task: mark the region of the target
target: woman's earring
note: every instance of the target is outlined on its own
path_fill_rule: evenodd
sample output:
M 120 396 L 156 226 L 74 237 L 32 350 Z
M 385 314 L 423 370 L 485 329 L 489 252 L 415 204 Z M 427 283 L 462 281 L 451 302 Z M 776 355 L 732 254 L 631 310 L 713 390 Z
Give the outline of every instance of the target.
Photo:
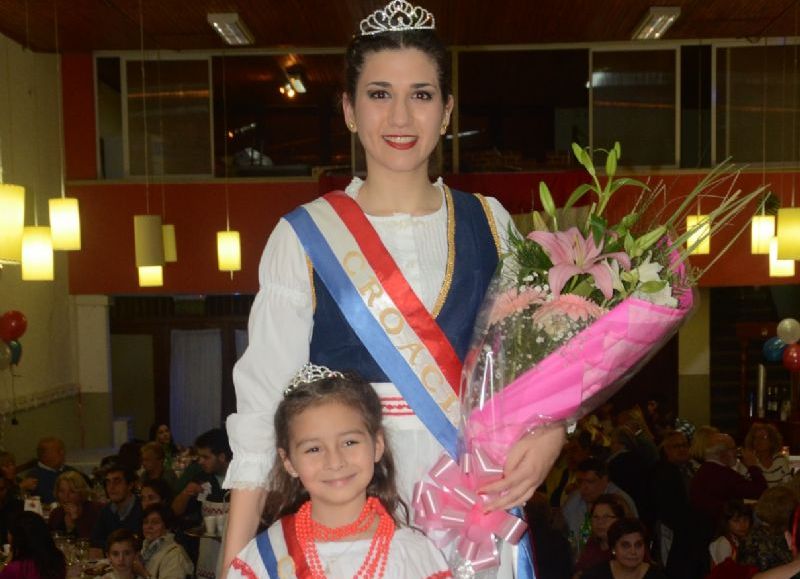
M 447 121 L 442 124 L 441 130 L 441 134 L 443 135 L 446 134 L 448 125 Z
M 355 123 L 351 122 L 348 122 L 347 126 L 351 132 L 356 132 L 356 127 Z

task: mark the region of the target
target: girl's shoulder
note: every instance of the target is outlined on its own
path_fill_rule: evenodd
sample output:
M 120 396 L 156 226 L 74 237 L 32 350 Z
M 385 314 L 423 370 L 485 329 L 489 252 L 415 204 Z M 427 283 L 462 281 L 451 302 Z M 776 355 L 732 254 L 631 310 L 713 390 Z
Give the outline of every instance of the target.
M 415 529 L 407 527 L 397 527 L 390 548 L 390 559 L 386 569 L 402 569 L 402 573 L 397 575 L 398 578 L 437 577 L 450 577 L 448 565 L 441 551 L 421 532 Z M 391 565 L 392 560 L 397 564 Z

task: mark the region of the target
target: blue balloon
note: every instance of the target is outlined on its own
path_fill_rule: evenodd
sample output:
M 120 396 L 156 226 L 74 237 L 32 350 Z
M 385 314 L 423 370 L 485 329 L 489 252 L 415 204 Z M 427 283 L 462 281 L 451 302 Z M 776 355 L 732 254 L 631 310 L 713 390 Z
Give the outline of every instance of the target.
M 782 361 L 783 353 L 787 345 L 783 340 L 782 340 L 776 336 L 770 338 L 765 342 L 762 350 L 765 361 L 773 363 Z

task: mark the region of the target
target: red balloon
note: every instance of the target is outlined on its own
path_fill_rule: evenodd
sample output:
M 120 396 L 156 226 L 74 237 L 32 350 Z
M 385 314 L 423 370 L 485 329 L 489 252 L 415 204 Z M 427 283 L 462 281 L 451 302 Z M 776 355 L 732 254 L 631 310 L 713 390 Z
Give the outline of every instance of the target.
M 0 319 L 0 338 L 5 342 L 9 342 L 13 340 L 18 340 L 25 332 L 27 328 L 27 320 L 23 312 L 12 310 L 4 313 Z
M 786 347 L 783 354 L 783 365 L 790 371 L 795 372 L 800 371 L 800 344 L 796 343 L 795 344 L 791 344 Z

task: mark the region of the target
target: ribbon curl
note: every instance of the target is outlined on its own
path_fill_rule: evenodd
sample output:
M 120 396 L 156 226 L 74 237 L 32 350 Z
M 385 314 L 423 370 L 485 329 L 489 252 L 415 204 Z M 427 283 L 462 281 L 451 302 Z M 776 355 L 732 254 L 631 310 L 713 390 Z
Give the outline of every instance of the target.
M 492 462 L 480 449 L 462 455 L 460 464 L 444 453 L 429 472 L 431 480 L 418 482 L 414 487 L 413 506 L 415 513 L 415 523 L 441 548 L 455 541 L 458 554 L 471 565 L 473 570 L 479 571 L 499 566 L 500 558 L 496 539 L 501 539 L 515 545 L 520 541 L 527 527 L 523 520 L 503 511 L 486 512 L 485 508 L 488 498 L 477 493 L 478 488 L 502 478 L 502 467 Z

